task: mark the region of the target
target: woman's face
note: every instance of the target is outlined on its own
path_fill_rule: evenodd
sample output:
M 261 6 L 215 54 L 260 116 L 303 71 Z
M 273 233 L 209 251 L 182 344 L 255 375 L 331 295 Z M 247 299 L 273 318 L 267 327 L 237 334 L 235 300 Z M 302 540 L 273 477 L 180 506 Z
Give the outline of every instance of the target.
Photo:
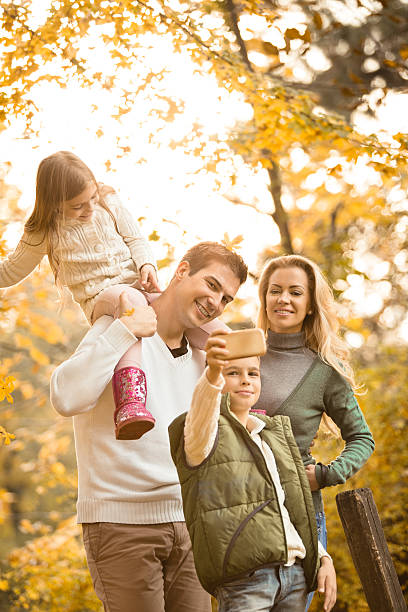
M 276 269 L 270 276 L 266 296 L 266 310 L 269 326 L 272 331 L 278 333 L 296 333 L 302 330 L 304 320 L 310 310 L 311 304 L 308 278 L 306 273 L 302 268 L 294 267 Z

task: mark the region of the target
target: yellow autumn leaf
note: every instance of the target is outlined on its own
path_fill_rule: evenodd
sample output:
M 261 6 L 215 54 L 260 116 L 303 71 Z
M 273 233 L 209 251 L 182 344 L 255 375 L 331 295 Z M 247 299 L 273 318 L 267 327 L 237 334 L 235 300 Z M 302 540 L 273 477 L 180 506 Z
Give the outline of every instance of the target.
M 0 377 L 0 402 L 6 399 L 9 403 L 13 403 L 13 399 L 11 395 L 14 389 L 14 385 L 15 379 L 13 376 L 9 376 L 5 377 Z
M 45 354 L 43 353 L 35 347 L 30 348 L 30 355 L 35 362 L 40 365 L 48 365 L 49 363 L 49 357 Z
M 173 258 L 169 257 L 165 257 L 156 261 L 157 266 L 159 270 L 168 266 L 174 261 Z
M 34 391 L 35 393 L 34 387 L 29 383 L 23 383 L 19 386 L 19 390 L 23 396 L 24 399 L 31 399 L 34 395 Z
M 224 233 L 224 237 L 222 241 L 221 242 L 228 250 L 233 251 L 240 248 L 240 244 L 243 240 L 244 239 L 242 235 L 239 235 L 234 238 L 231 239 L 228 234 L 229 233 Z
M 41 289 L 42 290 L 36 290 L 34 294 L 35 298 L 38 300 L 46 300 L 48 296 L 47 292 L 45 290 Z
M 15 439 L 15 435 L 8 432 L 7 431 L 4 427 L 0 425 L 0 438 L 2 438 L 5 445 L 9 445 L 11 442 L 11 441 Z
M 24 335 L 17 333 L 15 334 L 15 338 L 16 346 L 19 348 L 29 348 L 33 345 L 31 339 L 26 336 L 22 336 Z
M 28 533 L 32 534 L 35 533 L 35 529 L 31 522 L 27 519 L 22 519 L 20 522 L 19 527 L 20 525 L 20 530 L 24 533 Z
M 56 462 L 51 465 L 51 472 L 57 476 L 59 476 L 65 473 L 65 466 L 60 462 Z
M 122 316 L 132 316 L 134 314 L 135 310 L 135 308 L 130 308 L 132 309 L 127 310 L 124 312 L 123 312 Z

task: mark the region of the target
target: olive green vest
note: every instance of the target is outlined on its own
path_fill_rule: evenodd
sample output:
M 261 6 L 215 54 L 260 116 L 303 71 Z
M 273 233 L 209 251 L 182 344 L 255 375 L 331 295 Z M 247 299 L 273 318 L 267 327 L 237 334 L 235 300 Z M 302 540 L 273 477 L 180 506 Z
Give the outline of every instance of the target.
M 218 585 L 242 577 L 247 573 L 264 566 L 287 563 L 287 549 L 283 523 L 275 488 L 262 453 L 245 428 L 229 411 L 229 395 L 223 397 L 216 441 L 207 459 L 197 467 L 189 467 L 186 462 L 184 448 L 184 425 L 186 414 L 180 415 L 169 427 L 171 453 L 178 472 L 181 485 L 184 513 L 192 544 L 198 578 L 205 589 L 213 595 Z M 285 503 L 291 520 L 305 545 L 307 553 L 303 565 L 309 590 L 314 590 L 318 567 L 316 519 L 310 489 L 298 448 L 292 434 L 289 416 L 257 416 L 266 423 L 259 436 L 272 448 L 285 496 Z

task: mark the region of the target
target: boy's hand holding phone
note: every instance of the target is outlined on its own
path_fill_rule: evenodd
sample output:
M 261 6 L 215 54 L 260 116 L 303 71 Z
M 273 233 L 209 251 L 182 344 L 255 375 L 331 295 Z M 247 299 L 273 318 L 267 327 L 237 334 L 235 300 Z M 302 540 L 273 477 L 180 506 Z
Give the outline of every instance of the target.
M 215 331 L 208 339 L 206 347 L 208 368 L 207 377 L 211 384 L 216 384 L 223 368 L 229 360 L 241 359 L 242 358 L 263 355 L 266 351 L 266 346 L 264 333 L 258 328 L 227 332 L 226 330 Z
M 207 341 L 205 349 L 207 356 L 207 363 L 208 367 L 207 372 L 207 378 L 210 383 L 214 385 L 218 385 L 219 378 L 223 368 L 227 363 L 228 351 L 226 347 L 226 337 L 232 333 L 225 330 L 217 330 L 210 335 Z

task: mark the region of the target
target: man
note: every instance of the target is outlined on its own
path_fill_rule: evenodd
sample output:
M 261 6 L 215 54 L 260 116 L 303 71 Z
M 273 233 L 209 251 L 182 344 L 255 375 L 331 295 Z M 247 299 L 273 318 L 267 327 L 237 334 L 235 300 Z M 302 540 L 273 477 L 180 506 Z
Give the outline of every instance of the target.
M 195 385 L 204 368 L 205 353 L 189 347 L 185 335 L 186 330 L 199 327 L 219 316 L 246 279 L 247 269 L 241 257 L 216 243 L 206 242 L 191 248 L 182 259 L 167 289 L 148 307 L 141 307 L 130 314 L 126 295 L 121 295 L 121 311 L 117 321 L 105 316 L 98 319 L 81 343 L 74 355 L 56 369 L 51 379 L 51 401 L 57 411 L 64 416 L 73 416 L 78 469 L 78 522 L 82 523 L 84 543 L 95 590 L 107 612 L 209 612 L 211 608 L 209 597 L 201 587 L 196 576 L 189 537 L 184 521 L 180 488 L 176 469 L 171 459 L 167 428 L 174 418 L 188 410 Z M 147 381 L 147 408 L 156 419 L 155 427 L 138 440 L 115 440 L 112 417 L 114 407 L 110 383 L 116 363 L 135 341 L 142 336 L 142 359 Z

